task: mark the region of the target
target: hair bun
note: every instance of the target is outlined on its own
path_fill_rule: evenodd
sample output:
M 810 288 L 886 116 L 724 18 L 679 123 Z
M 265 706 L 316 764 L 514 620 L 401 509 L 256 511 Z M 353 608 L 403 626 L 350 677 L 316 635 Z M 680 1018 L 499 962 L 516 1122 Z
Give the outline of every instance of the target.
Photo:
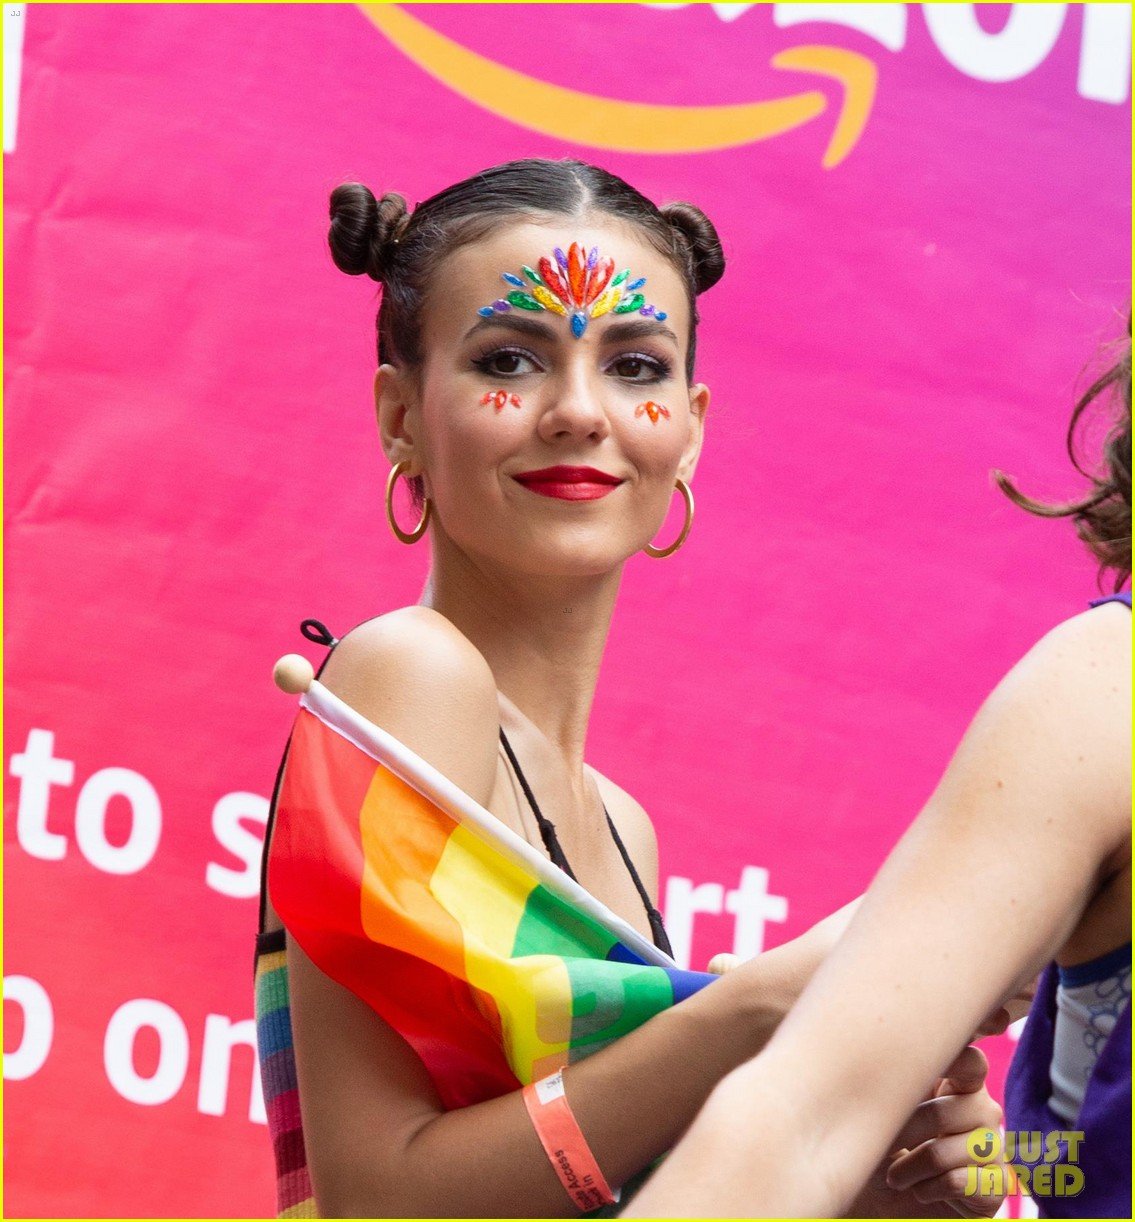
M 721 278 L 725 269 L 725 259 L 720 240 L 715 226 L 701 209 L 691 203 L 679 201 L 664 205 L 660 210 L 662 216 L 684 241 L 692 257 L 692 268 L 696 289 L 699 294 L 716 284 Z
M 367 275 L 380 282 L 384 279 L 399 241 L 409 222 L 409 214 L 405 198 L 391 191 L 378 200 L 364 184 L 346 183 L 335 188 L 330 195 L 330 227 L 328 239 L 333 260 L 339 269 L 351 275 Z

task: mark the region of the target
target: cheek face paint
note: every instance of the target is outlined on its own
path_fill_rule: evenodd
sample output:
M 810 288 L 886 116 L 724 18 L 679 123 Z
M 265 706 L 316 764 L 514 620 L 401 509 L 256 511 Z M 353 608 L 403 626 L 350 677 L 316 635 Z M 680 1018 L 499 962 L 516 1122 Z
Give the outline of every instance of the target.
M 501 411 L 507 404 L 519 409 L 523 405 L 519 396 L 501 389 L 484 393 L 480 400 L 481 405 L 487 405 L 492 404 L 497 412 Z
M 652 424 L 657 424 L 660 417 L 670 419 L 670 412 L 665 406 L 651 401 L 647 401 L 637 406 L 634 413 L 636 418 L 645 414 L 648 416 Z

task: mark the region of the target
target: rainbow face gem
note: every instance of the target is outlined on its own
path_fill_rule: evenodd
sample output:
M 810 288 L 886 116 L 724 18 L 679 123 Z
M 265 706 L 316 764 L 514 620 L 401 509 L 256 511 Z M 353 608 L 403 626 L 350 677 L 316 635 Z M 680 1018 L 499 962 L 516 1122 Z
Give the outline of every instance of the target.
M 535 269 L 527 265 L 522 267 L 523 277 L 509 272 L 502 273 L 502 280 L 512 289 L 504 297 L 478 309 L 478 314 L 486 318 L 515 308 L 537 312 L 551 312 L 569 318 L 572 334 L 578 339 L 584 334 L 588 320 L 608 313 L 619 314 L 636 313 L 663 322 L 668 314 L 647 303 L 641 289 L 646 283 L 645 278 L 631 279 L 628 268 L 614 276 L 614 259 L 599 256 L 597 246 L 587 251 L 578 243 L 572 243 L 567 253 L 558 247 L 553 250 L 554 259 L 541 256 Z
M 647 401 L 638 405 L 635 410 L 635 418 L 644 415 L 648 416 L 652 424 L 656 424 L 660 418 L 670 419 L 670 412 L 665 406 L 651 401 Z
M 503 390 L 485 392 L 479 401 L 483 405 L 492 404 L 497 412 L 501 411 L 507 404 L 519 409 L 522 405 L 520 397 L 514 393 L 510 393 Z

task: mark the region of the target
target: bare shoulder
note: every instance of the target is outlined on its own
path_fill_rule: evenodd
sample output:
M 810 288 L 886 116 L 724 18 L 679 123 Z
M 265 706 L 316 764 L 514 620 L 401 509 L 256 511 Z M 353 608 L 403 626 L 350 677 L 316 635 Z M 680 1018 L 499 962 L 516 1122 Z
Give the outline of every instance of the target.
M 1021 789 L 1035 789 L 1042 806 L 1063 812 L 1061 817 L 1083 837 L 1082 847 L 1116 848 L 1129 834 L 1131 787 L 1131 644 L 1129 611 L 1118 605 L 1109 605 L 1077 615 L 1048 632 L 1001 681 L 973 720 L 951 770 L 999 789 L 1017 784 Z
M 431 609 L 412 605 L 368 621 L 346 635 L 336 647 L 323 673 L 322 682 L 345 702 L 427 760 L 474 799 L 483 803 L 488 799 L 495 774 L 499 720 L 495 679 L 482 654 L 448 619 Z
M 1078 615 L 1062 623 L 1045 635 L 1011 671 L 994 695 L 1014 705 L 1031 704 L 1038 716 L 1066 722 L 1068 735 L 1078 738 L 1097 736 L 1104 745 L 1119 737 L 1129 744 L 1130 735 L 1131 655 L 1131 614 L 1123 605 L 1109 604 Z
M 1054 664 L 1060 659 L 1078 670 L 1121 666 L 1129 683 L 1129 664 L 1131 656 L 1131 612 L 1121 603 L 1110 603 L 1081 613 L 1063 622 L 1042 638 L 1033 652 L 1045 657 L 1051 656 Z
M 595 770 L 591 769 L 608 812 L 649 894 L 656 902 L 658 889 L 658 857 L 657 838 L 651 819 L 640 803 L 623 789 Z

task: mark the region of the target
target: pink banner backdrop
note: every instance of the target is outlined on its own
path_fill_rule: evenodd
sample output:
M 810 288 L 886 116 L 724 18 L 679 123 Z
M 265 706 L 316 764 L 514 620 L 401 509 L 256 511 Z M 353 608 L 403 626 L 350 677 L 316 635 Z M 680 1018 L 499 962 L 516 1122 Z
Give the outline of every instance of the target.
M 989 469 L 1003 466 L 1043 496 L 1074 490 L 1062 442 L 1077 375 L 1100 339 L 1120 332 L 1129 294 L 1128 13 L 1126 5 L 740 5 L 569 7 L 9 6 L 5 178 L 7 621 L 5 1072 L 7 1213 L 17 1215 L 264 1215 L 272 1210 L 271 1158 L 253 1071 L 251 969 L 258 859 L 269 790 L 294 707 L 269 684 L 271 662 L 298 646 L 300 618 L 316 614 L 336 631 L 418 597 L 427 555 L 392 540 L 380 509 L 384 474 L 370 407 L 374 285 L 337 274 L 324 247 L 327 193 L 348 176 L 419 199 L 489 163 L 529 155 L 596 159 L 658 199 L 692 198 L 718 222 L 730 261 L 725 280 L 704 298 L 699 372 L 715 390 L 691 541 L 672 559 L 631 561 L 598 695 L 590 755 L 652 811 L 661 839 L 664 902 L 679 957 L 700 966 L 719 949 L 749 954 L 787 939 L 859 891 L 926 797 L 978 702 L 1029 644 L 1094 593 L 1094 569 L 1065 526 L 1027 518 L 990 487 Z M 998 1082 L 1011 1043 L 993 1045 Z

